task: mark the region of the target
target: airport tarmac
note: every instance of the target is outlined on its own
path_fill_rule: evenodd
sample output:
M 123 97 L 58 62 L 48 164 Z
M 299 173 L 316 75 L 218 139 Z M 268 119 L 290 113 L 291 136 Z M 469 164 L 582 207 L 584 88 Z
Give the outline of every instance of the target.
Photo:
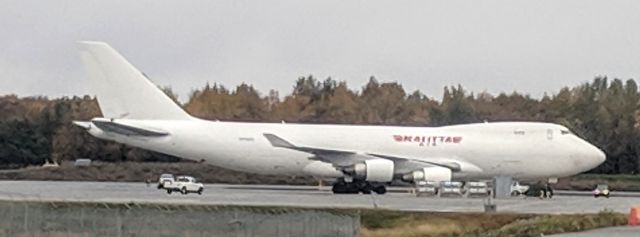
M 355 208 L 380 208 L 413 211 L 462 212 L 483 212 L 486 200 L 481 198 L 460 198 L 416 197 L 403 188 L 393 188 L 391 193 L 383 195 L 338 195 L 332 194 L 329 187 L 273 185 L 245 185 L 205 184 L 204 194 L 168 194 L 163 190 L 157 190 L 154 182 L 148 186 L 144 183 L 108 182 L 29 181 L 0 181 L 0 200 L 64 201 L 99 202 L 130 203 L 187 204 L 278 206 Z M 626 214 L 631 206 L 640 205 L 640 196 L 633 193 L 609 198 L 596 198 L 578 193 L 563 196 L 561 192 L 552 199 L 545 199 L 517 197 L 505 200 L 494 200 L 499 212 L 538 213 L 596 213 L 605 209 Z

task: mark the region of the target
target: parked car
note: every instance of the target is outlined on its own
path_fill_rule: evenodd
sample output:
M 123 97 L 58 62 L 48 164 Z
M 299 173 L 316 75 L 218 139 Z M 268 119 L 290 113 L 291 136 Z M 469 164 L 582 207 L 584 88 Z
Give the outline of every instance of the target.
M 165 181 L 163 184 L 163 188 L 170 194 L 175 191 L 175 192 L 179 192 L 183 194 L 191 193 L 195 193 L 202 194 L 204 189 L 203 184 L 196 181 L 196 179 L 190 176 L 177 176 L 174 182 Z
M 600 196 L 604 197 L 609 198 L 610 192 L 609 188 L 607 184 L 598 184 L 594 190 L 593 189 L 593 194 L 595 198 L 602 197 Z
M 460 196 L 460 197 L 464 196 L 463 184 L 460 182 L 450 181 L 446 181 L 448 182 L 442 182 L 440 187 L 439 190 L 439 195 L 442 196 Z
M 467 182 L 465 186 L 466 194 L 467 192 L 467 197 L 484 197 L 488 195 L 490 191 L 486 182 Z
M 527 192 L 530 188 L 530 186 L 526 185 L 522 185 L 517 181 L 516 181 L 512 183 L 511 188 L 511 195 L 514 196 L 519 196 L 523 194 L 526 194 Z
M 438 194 L 438 184 L 437 182 L 429 181 L 417 181 L 415 185 L 415 190 L 416 196 L 420 197 L 421 196 L 434 196 Z
M 162 189 L 164 187 L 164 183 L 167 182 L 172 183 L 170 182 L 174 182 L 174 175 L 172 174 L 168 174 L 166 173 L 159 176 L 157 187 L 158 189 Z

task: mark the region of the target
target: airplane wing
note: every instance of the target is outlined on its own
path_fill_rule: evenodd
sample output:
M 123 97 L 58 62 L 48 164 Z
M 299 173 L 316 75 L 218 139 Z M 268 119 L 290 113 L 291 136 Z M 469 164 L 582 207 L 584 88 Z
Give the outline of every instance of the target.
M 264 133 L 263 136 L 275 147 L 284 148 L 309 153 L 316 156 L 309 158 L 312 159 L 330 163 L 337 167 L 346 167 L 368 159 L 382 158 L 393 161 L 399 168 L 403 167 L 407 167 L 407 169 L 414 169 L 422 167 L 430 167 L 437 166 L 450 169 L 454 172 L 461 171 L 462 164 L 454 161 L 448 162 L 435 162 L 401 157 L 379 154 L 369 153 L 365 153 L 318 148 L 302 146 L 297 146 L 282 138 L 270 133 Z
M 91 128 L 91 122 L 87 121 L 73 121 L 73 124 L 77 126 L 81 127 L 88 130 L 89 129 Z
M 104 119 L 95 119 L 90 122 L 76 121 L 72 122 L 78 126 L 82 127 L 86 129 L 91 129 L 92 125 L 106 132 L 110 132 L 130 136 L 139 136 L 156 137 L 169 135 L 169 132 L 162 131 L 155 129 L 138 127 L 121 123 L 114 120 Z

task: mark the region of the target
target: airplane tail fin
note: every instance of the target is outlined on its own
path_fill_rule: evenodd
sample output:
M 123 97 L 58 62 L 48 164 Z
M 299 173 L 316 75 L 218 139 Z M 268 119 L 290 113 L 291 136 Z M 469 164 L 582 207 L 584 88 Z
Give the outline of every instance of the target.
M 119 118 L 154 120 L 183 120 L 193 118 L 189 115 L 146 77 L 142 72 L 137 69 L 115 50 L 107 44 L 102 42 L 81 41 L 79 45 L 82 60 L 91 82 L 91 87 L 97 98 L 103 117 L 121 119 Z

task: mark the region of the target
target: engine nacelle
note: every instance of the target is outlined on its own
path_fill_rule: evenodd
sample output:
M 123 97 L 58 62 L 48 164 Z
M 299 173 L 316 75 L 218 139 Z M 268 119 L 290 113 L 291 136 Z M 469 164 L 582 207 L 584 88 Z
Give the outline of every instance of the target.
M 393 180 L 394 170 L 394 165 L 393 161 L 385 159 L 370 159 L 365 161 L 362 163 L 358 163 L 353 166 L 353 173 L 355 177 L 365 179 L 366 181 L 379 182 L 389 182 Z
M 402 180 L 410 182 L 423 181 L 433 181 L 438 182 L 447 181 L 451 181 L 452 177 L 452 170 L 448 168 L 435 166 L 433 167 L 427 167 L 420 170 L 413 171 L 413 172 L 403 175 Z

